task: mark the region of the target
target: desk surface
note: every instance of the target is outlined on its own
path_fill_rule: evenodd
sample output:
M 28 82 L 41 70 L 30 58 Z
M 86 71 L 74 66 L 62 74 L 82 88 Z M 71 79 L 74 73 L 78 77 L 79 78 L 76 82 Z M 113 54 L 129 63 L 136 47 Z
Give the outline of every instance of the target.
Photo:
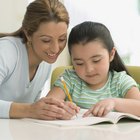
M 136 140 L 140 139 L 140 122 L 128 121 L 130 122 L 120 122 L 117 124 L 101 124 L 89 126 L 68 127 L 62 127 L 46 125 L 27 121 L 20 119 L 22 120 L 10 119 L 0 119 L 0 140 Z

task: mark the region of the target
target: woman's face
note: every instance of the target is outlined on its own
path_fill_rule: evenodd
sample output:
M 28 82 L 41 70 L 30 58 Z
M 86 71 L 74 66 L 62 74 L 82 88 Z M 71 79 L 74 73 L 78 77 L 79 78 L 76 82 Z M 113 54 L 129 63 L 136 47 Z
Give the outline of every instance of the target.
M 94 89 L 95 90 L 100 88 L 103 87 L 106 82 L 108 78 L 109 66 L 110 64 L 111 63 L 109 62 L 113 60 L 115 52 L 114 48 L 110 54 L 109 54 L 108 50 L 104 48 L 103 43 L 100 41 L 91 41 L 91 42 L 84 44 L 76 44 L 72 46 L 71 52 L 72 62 L 76 72 L 78 76 L 88 84 L 90 88 Z
M 50 22 L 42 23 L 39 27 L 37 31 L 30 37 L 30 39 L 32 43 L 32 49 L 29 50 L 30 54 L 35 61 L 40 61 L 38 62 L 45 61 L 49 63 L 54 63 L 59 55 L 63 50 L 66 44 L 67 40 L 67 29 L 68 27 L 66 23 L 64 22 L 59 22 L 57 23 L 52 21 Z

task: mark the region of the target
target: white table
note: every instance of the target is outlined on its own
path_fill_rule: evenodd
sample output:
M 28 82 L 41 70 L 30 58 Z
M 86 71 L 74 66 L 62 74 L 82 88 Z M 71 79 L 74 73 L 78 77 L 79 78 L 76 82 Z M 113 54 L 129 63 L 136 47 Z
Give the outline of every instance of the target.
M 111 124 L 107 123 L 89 126 L 68 127 L 62 127 L 46 125 L 23 120 L 9 119 L 0 119 L 0 140 L 140 140 L 140 122 L 128 121 L 130 122 L 122 122 L 122 121 L 117 124 Z

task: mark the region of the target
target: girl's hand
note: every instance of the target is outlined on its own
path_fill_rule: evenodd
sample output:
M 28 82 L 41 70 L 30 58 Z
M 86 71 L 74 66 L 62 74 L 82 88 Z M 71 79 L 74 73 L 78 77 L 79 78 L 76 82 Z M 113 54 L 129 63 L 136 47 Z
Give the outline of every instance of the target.
M 59 118 L 61 119 L 68 120 L 72 118 L 74 116 L 80 111 L 80 107 L 76 106 L 77 105 L 69 101 L 67 101 L 63 104 L 65 104 L 63 107 L 64 111 L 65 109 L 63 116 Z
M 106 99 L 98 102 L 97 104 L 93 105 L 94 106 L 90 108 L 83 116 L 84 117 L 91 115 L 89 114 L 94 114 L 92 115 L 100 117 L 104 116 L 111 111 L 114 110 L 115 106 L 115 101 L 112 97 L 112 99 Z

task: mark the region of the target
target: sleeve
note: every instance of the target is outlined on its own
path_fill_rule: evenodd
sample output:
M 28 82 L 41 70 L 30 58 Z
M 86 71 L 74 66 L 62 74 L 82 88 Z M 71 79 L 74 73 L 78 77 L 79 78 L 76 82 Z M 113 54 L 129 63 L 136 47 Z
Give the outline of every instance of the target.
M 124 97 L 129 89 L 131 89 L 133 86 L 138 87 L 138 85 L 134 79 L 130 76 L 125 73 L 127 72 L 123 72 L 121 76 L 120 77 L 119 82 L 120 80 L 119 84 L 120 83 L 119 85 L 120 89 L 121 93 L 120 91 L 122 97 Z
M 10 40 L 6 40 L 6 39 L 4 40 L 0 40 L 0 84 L 1 86 L 2 82 L 8 78 L 8 76 L 10 76 L 12 72 L 16 65 L 17 61 L 17 50 L 14 44 L 14 42 L 13 44 Z
M 0 100 L 0 118 L 9 118 L 9 113 L 10 107 L 12 102 L 11 102 Z
M 72 91 L 71 93 L 72 89 L 73 85 L 72 87 L 73 84 L 72 83 L 71 77 L 72 79 L 72 74 L 70 70 L 65 70 L 64 73 L 62 73 L 56 81 L 55 81 L 53 86 L 55 86 L 59 87 L 64 90 L 65 93 L 65 91 L 63 85 L 60 79 L 60 77 L 63 77 L 65 81 L 66 85 L 68 89 L 68 91 L 71 95 Z M 66 100 L 67 100 L 67 99 L 66 98 Z
M 0 88 L 2 84 L 2 83 L 6 81 L 11 74 L 16 64 L 17 58 L 17 51 L 13 43 L 9 41 L 4 39 L 3 41 L 1 38 L 0 43 Z M 12 102 L 3 100 L 1 99 L 1 95 L 0 98 L 0 118 L 9 118 L 9 113 L 10 107 Z M 0 94 L 2 94 L 4 93 L 1 93 L 1 89 L 0 92 Z M 6 100 L 6 97 L 5 98 Z

